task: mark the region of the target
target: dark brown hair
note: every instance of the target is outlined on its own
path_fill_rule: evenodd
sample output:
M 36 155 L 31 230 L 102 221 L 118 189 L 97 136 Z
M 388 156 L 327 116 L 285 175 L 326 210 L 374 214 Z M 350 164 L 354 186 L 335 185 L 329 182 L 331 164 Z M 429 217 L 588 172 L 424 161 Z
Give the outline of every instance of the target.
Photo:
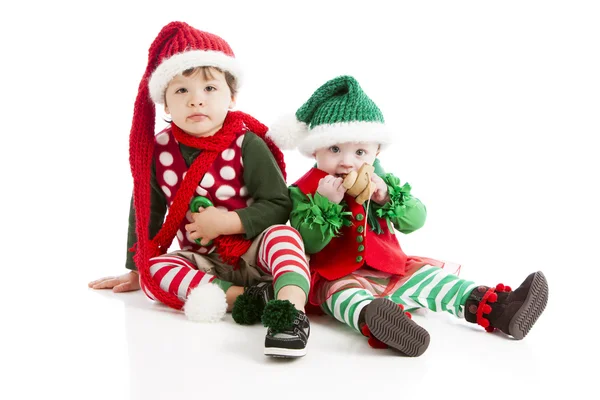
M 188 77 L 198 72 L 198 71 L 202 71 L 203 76 L 205 80 L 214 79 L 214 76 L 212 71 L 213 69 L 222 73 L 225 75 L 226 82 L 231 92 L 232 97 L 235 97 L 237 93 L 237 81 L 235 77 L 229 72 L 213 66 L 202 66 L 188 69 L 183 71 L 182 75 Z

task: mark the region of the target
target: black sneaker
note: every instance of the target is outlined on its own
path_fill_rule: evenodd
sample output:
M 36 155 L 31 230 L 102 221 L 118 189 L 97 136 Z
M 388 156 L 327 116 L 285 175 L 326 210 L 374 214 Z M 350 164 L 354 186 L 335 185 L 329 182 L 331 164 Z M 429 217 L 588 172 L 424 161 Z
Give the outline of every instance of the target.
M 295 358 L 305 356 L 307 351 L 306 347 L 310 331 L 310 325 L 309 320 L 305 313 L 295 309 L 293 305 L 287 301 L 274 300 L 268 304 L 264 312 L 263 318 L 263 322 L 268 329 L 265 339 L 265 345 L 264 354 L 269 356 L 287 358 Z M 281 305 L 286 303 L 291 307 L 293 320 L 286 320 L 289 315 L 286 310 L 282 310 Z
M 268 302 L 274 299 L 274 290 L 272 282 L 260 282 L 244 289 L 244 293 L 237 298 L 232 309 L 232 317 L 236 323 L 246 325 L 254 324 L 260 321 L 265 307 Z

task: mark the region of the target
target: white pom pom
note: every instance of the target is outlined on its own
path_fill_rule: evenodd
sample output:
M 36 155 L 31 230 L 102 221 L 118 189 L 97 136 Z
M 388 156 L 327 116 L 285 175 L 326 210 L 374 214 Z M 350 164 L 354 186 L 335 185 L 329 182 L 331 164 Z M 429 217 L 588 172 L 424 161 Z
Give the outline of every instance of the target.
M 226 297 L 224 291 L 216 285 L 212 284 L 204 284 L 191 290 L 185 303 L 184 308 L 185 315 L 192 321 L 197 322 L 217 322 L 223 318 L 227 309 Z
M 267 136 L 272 139 L 275 144 L 282 150 L 291 150 L 296 148 L 299 142 L 305 138 L 308 133 L 308 127 L 306 123 L 297 120 L 295 114 L 290 114 L 282 117 L 277 120 L 272 124 L 267 133 Z

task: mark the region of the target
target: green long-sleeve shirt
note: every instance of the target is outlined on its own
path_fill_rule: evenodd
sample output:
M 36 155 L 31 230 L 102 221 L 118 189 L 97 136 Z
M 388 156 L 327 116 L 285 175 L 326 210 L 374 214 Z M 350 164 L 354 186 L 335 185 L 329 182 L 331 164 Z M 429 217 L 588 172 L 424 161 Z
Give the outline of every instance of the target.
M 325 219 L 317 224 L 311 216 L 311 211 L 302 206 L 310 203 L 310 199 L 296 186 L 290 186 L 289 191 L 292 202 L 292 211 L 290 217 L 291 226 L 299 231 L 304 241 L 305 249 L 308 254 L 315 254 L 322 250 L 332 239 L 335 235 L 332 229 L 323 229 L 323 225 L 328 228 L 331 223 Z M 405 195 L 403 200 L 404 210 L 402 215 L 393 215 L 389 220 L 398 231 L 407 234 L 419 229 L 424 225 L 426 217 L 426 207 L 420 200 L 410 195 Z M 322 204 L 329 210 L 334 209 L 338 219 L 342 219 L 342 213 L 349 211 L 346 203 L 335 204 L 319 194 L 314 193 L 315 204 Z M 368 221 L 374 221 L 377 217 L 377 211 L 384 206 L 371 202 L 368 214 Z M 374 163 L 375 173 L 384 179 L 386 175 L 377 158 Z M 388 186 L 390 192 L 394 189 Z M 364 206 L 366 212 L 367 202 Z
M 243 176 L 249 195 L 255 200 L 252 205 L 235 211 L 239 216 L 245 231 L 245 239 L 252 239 L 268 227 L 273 225 L 286 223 L 290 215 L 291 204 L 286 183 L 274 157 L 264 141 L 255 134 L 249 132 L 245 134 L 241 149 L 244 168 Z M 150 238 L 154 237 L 163 225 L 167 209 L 167 202 L 163 192 L 159 186 L 155 177 L 155 166 L 153 162 L 151 174 Z M 137 237 L 135 229 L 135 211 L 132 198 L 130 207 L 127 249 L 131 248 L 137 241 Z M 188 168 L 202 151 L 179 143 L 179 147 Z M 127 250 L 126 268 L 136 270 L 133 258 L 134 253 Z

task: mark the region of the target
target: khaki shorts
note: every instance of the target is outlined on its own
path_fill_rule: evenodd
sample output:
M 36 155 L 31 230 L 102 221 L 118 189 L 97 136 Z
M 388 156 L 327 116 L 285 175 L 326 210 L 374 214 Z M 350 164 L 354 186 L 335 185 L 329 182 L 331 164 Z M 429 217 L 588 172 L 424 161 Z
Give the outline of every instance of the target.
M 265 231 L 254 238 L 251 246 L 246 253 L 241 256 L 238 269 L 234 270 L 231 265 L 223 263 L 216 252 L 206 255 L 202 255 L 198 253 L 191 251 L 180 250 L 169 253 L 168 256 L 177 256 L 185 258 L 191 262 L 200 270 L 211 275 L 215 276 L 223 281 L 230 282 L 237 286 L 249 286 L 262 281 L 272 281 L 273 277 L 257 266 L 257 256 Z

